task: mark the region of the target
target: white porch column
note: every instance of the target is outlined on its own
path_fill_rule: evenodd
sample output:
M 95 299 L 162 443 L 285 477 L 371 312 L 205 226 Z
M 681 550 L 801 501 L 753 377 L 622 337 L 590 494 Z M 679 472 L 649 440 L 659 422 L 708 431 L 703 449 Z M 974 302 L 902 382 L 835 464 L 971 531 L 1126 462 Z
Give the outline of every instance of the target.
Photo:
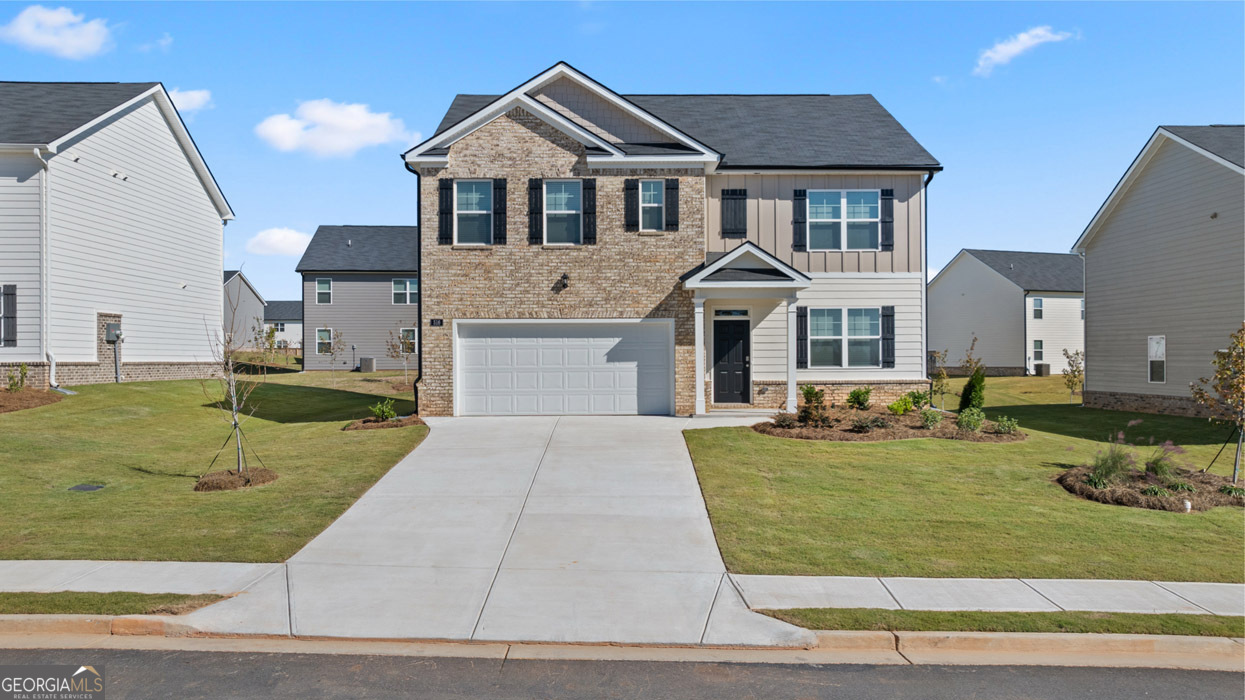
M 797 411 L 797 392 L 796 353 L 797 340 L 796 327 L 797 321 L 796 317 L 797 301 L 796 297 L 791 297 L 786 300 L 787 310 L 787 390 L 786 411 L 793 413 Z
M 694 305 L 694 325 L 695 379 L 694 384 L 695 392 L 695 414 L 703 414 L 707 413 L 705 397 L 705 334 L 704 305 L 705 299 L 698 296 L 693 299 Z

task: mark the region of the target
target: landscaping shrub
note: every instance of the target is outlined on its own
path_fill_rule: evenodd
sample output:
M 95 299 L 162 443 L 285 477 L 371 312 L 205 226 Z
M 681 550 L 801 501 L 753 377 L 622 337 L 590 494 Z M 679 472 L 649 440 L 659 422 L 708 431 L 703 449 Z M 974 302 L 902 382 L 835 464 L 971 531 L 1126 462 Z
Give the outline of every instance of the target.
M 11 370 L 8 374 L 7 381 L 7 391 L 14 393 L 18 392 L 25 388 L 29 370 L 27 364 L 21 363 L 16 371 Z
M 1167 479 L 1171 477 L 1178 466 L 1175 456 L 1184 453 L 1183 449 L 1168 440 L 1157 447 L 1145 462 L 1145 471 L 1159 479 Z
M 983 369 L 978 366 L 967 381 L 961 394 L 959 408 L 962 413 L 966 408 L 975 408 L 980 409 L 984 406 L 985 396 L 985 377 Z
M 913 408 L 918 409 L 928 405 L 932 405 L 932 397 L 929 391 L 918 391 L 914 390 L 907 393 L 906 398 L 911 401 Z
M 1019 432 L 1019 424 L 1017 419 L 1005 416 L 997 416 L 995 420 L 995 425 L 994 432 L 1000 434 L 1005 434 L 1010 435 Z
M 1090 478 L 1094 480 L 1089 482 L 1097 488 L 1106 488 L 1098 483 L 1109 485 L 1123 480 L 1134 465 L 1134 459 L 1124 442 L 1120 439 L 1109 442 L 1106 450 L 1099 450 L 1090 462 Z
M 375 419 L 381 421 L 393 420 L 396 416 L 396 411 L 394 408 L 394 400 L 389 398 L 369 407 Z
M 1194 493 L 1196 492 L 1196 488 L 1186 482 L 1174 481 L 1167 484 L 1168 489 L 1173 492 L 1185 492 Z
M 801 387 L 803 403 L 800 407 L 797 418 L 800 423 L 808 427 L 829 427 L 830 419 L 827 413 L 824 400 L 824 391 L 812 385 L 805 385 Z
M 944 417 L 941 411 L 933 409 L 925 409 L 920 412 L 920 417 L 922 425 L 925 429 L 932 429 L 938 426 L 942 421 Z
M 898 399 L 887 406 L 889 412 L 894 415 L 899 416 L 904 415 L 915 408 L 912 400 L 909 396 L 905 396 Z
M 1161 497 L 1169 496 L 1172 494 L 1166 489 L 1156 485 L 1150 485 L 1141 490 L 1143 495 Z
M 883 429 L 889 427 L 889 423 L 882 416 L 861 416 L 852 419 L 851 424 L 853 430 L 860 433 L 868 433 L 875 429 Z
M 847 399 L 847 403 L 850 407 L 862 410 L 868 409 L 872 391 L 871 387 L 866 386 L 854 389 L 850 392 Z
M 985 414 L 980 408 L 970 407 L 963 410 L 957 418 L 957 427 L 962 430 L 967 430 L 972 432 L 976 432 L 980 431 L 985 421 Z
M 774 415 L 772 421 L 775 427 L 789 429 L 798 427 L 799 421 L 796 415 L 788 412 L 781 412 Z
M 1219 492 L 1230 496 L 1239 497 L 1245 497 L 1245 488 L 1225 484 L 1219 488 Z

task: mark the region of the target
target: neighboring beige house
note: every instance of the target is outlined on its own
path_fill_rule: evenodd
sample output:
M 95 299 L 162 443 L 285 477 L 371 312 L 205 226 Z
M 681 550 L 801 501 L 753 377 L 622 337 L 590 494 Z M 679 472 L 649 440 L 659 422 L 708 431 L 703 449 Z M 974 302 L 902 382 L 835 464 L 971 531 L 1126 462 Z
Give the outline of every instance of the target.
M 303 341 L 303 301 L 299 300 L 269 300 L 264 308 L 264 323 L 265 329 L 274 329 L 274 341 L 277 348 L 284 349 L 301 349 Z
M 236 339 L 236 347 L 247 349 L 256 349 L 259 344 L 258 332 L 264 327 L 266 302 L 246 276 L 240 270 L 225 270 L 223 274 L 222 326 L 226 339 Z
M 1159 126 L 1073 247 L 1085 257 L 1087 316 L 1085 405 L 1103 408 L 1177 414 L 1199 414 L 1190 397 L 1190 384 L 1212 373 L 1213 352 L 1223 347 L 1245 319 L 1245 126 Z
M 929 308 L 929 343 L 932 351 L 948 350 L 948 363 L 953 371 L 976 337 L 975 353 L 991 376 L 1035 374 L 1044 364 L 1053 375 L 1068 367 L 1064 353 L 1084 350 L 1084 307 L 1082 258 L 1073 254 L 964 249 L 930 282 L 927 293 Z

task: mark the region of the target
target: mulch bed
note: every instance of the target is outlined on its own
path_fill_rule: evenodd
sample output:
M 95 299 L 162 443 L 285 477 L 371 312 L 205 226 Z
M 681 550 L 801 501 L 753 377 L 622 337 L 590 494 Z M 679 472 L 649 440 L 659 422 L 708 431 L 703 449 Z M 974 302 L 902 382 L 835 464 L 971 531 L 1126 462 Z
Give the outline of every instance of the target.
M 12 392 L 5 390 L 0 390 L 0 413 L 12 412 L 56 403 L 64 398 L 63 394 L 52 391 L 44 391 L 27 388 L 16 392 Z
M 382 420 L 372 417 L 357 420 L 349 424 L 342 429 L 346 431 L 397 428 L 418 425 L 426 425 L 418 415 L 412 415 L 391 420 Z
M 194 487 L 194 491 L 203 492 L 233 490 L 270 483 L 278 479 L 278 473 L 265 468 L 248 468 L 245 475 L 235 471 L 229 470 L 209 473 L 199 478 Z
M 1127 480 L 1103 489 L 1096 488 L 1085 481 L 1092 469 L 1088 466 L 1080 466 L 1063 472 L 1056 477 L 1056 482 L 1072 494 L 1100 503 L 1175 512 L 1186 512 L 1185 500 L 1189 502 L 1191 511 L 1203 511 L 1220 506 L 1234 506 L 1245 507 L 1245 497 L 1225 494 L 1217 490 L 1222 486 L 1232 484 L 1230 479 L 1219 475 L 1183 469 L 1178 469 L 1175 476 L 1167 482 L 1176 481 L 1186 483 L 1196 488 L 1194 492 L 1172 491 L 1170 496 L 1154 496 L 1141 493 L 1148 486 L 1155 485 L 1166 488 L 1166 483 L 1142 471 L 1134 470 Z
M 995 422 L 986 420 L 980 432 L 959 430 L 956 426 L 954 414 L 946 414 L 942 422 L 932 429 L 926 429 L 921 423 L 919 411 L 913 411 L 901 416 L 894 416 L 883 407 L 872 406 L 865 410 L 836 408 L 828 410 L 832 423 L 831 427 L 825 428 L 800 427 L 792 428 L 779 428 L 769 421 L 752 425 L 753 430 L 764 435 L 795 439 L 858 442 L 875 442 L 908 439 L 933 438 L 995 443 L 1006 443 L 1024 441 L 1027 437 L 1026 433 L 1002 434 L 994 432 Z M 887 422 L 887 427 L 873 429 L 868 432 L 856 431 L 852 425 L 853 419 L 870 416 L 879 417 Z

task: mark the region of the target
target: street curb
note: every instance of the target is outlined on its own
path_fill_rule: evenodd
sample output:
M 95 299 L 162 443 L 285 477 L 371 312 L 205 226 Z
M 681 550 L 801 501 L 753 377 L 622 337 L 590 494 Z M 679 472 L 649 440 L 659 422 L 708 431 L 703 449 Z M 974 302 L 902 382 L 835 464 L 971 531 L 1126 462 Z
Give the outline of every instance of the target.
M 896 650 L 913 664 L 1012 664 L 1035 665 L 1150 667 L 1237 671 L 1245 670 L 1245 649 L 1231 638 L 1163 635 L 1040 633 L 932 632 L 895 632 Z
M 0 615 L 0 634 L 18 635 L 95 634 L 111 634 L 113 616 L 76 615 L 58 614 L 16 614 L 14 615 Z

